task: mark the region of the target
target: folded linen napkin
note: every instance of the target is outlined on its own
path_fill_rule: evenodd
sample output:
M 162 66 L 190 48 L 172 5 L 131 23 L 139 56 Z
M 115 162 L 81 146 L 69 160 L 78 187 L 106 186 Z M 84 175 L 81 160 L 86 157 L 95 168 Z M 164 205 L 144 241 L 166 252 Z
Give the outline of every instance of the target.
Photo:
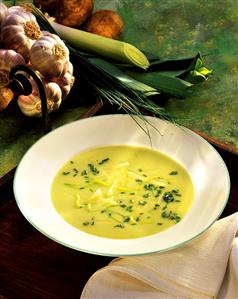
M 116 258 L 107 266 L 94 273 L 85 286 L 81 295 L 81 299 L 171 299 L 185 299 L 189 298 L 200 299 L 216 298 L 221 299 L 238 299 L 238 237 L 238 212 L 227 217 L 217 221 L 204 233 L 195 239 L 180 247 L 166 252 L 143 256 L 139 256 Z

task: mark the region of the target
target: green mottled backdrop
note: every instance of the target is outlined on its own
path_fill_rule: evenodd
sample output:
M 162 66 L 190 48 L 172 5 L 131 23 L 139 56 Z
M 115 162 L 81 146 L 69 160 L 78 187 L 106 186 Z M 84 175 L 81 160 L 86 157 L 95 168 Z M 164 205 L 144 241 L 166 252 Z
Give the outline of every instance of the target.
M 227 143 L 227 149 L 233 147 L 233 151 L 238 153 L 238 0 L 232 0 L 223 1 L 219 0 L 121 0 L 116 1 L 104 0 L 95 0 L 96 9 L 103 7 L 117 9 L 125 22 L 125 30 L 123 39 L 142 49 L 152 52 L 164 58 L 181 58 L 193 56 L 200 51 L 208 67 L 214 70 L 214 75 L 206 82 L 198 85 L 192 89 L 189 97 L 185 99 L 172 99 L 167 102 L 165 107 L 169 112 L 177 117 L 179 123 L 205 134 L 222 143 Z

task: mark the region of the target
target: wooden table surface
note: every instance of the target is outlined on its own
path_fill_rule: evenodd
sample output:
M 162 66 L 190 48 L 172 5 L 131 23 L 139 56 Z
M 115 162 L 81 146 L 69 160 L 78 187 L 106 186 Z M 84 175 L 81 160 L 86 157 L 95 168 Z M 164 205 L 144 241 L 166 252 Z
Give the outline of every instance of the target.
M 66 299 L 72 299 L 79 298 L 82 290 L 86 282 L 93 273 L 98 269 L 106 265 L 113 258 L 100 256 L 79 252 L 65 247 L 47 238 L 30 225 L 22 215 L 17 206 L 14 197 L 12 189 L 12 180 L 0 187 L 0 299 Z M 231 191 L 229 200 L 225 209 L 223 212 L 222 217 L 238 211 L 238 175 L 237 177 L 238 156 L 228 152 L 218 149 L 228 168 L 231 179 Z

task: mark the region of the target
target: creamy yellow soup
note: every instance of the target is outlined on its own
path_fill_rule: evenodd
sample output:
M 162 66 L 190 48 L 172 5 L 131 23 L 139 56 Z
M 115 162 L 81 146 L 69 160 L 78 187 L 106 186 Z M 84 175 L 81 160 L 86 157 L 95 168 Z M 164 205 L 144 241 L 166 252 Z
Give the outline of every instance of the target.
M 165 154 L 143 147 L 119 145 L 94 148 L 83 152 L 69 160 L 58 172 L 53 181 L 51 190 L 53 205 L 62 218 L 70 224 L 84 232 L 103 237 L 119 239 L 137 238 L 154 234 L 166 230 L 179 222 L 191 207 L 194 195 L 194 188 L 191 178 L 183 166 Z

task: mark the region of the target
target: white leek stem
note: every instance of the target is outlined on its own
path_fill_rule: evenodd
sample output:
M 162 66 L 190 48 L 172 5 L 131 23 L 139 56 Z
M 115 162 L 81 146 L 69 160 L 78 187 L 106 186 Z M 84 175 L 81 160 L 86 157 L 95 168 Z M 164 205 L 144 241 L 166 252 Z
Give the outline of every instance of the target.
M 95 34 L 62 25 L 55 22 L 51 22 L 52 27 L 53 27 L 61 38 L 70 45 L 76 48 L 83 50 L 106 57 L 115 60 L 126 63 L 132 64 L 144 69 L 147 69 L 149 65 L 149 62 L 145 55 L 138 49 L 134 46 L 128 43 L 121 41 L 112 39 Z

